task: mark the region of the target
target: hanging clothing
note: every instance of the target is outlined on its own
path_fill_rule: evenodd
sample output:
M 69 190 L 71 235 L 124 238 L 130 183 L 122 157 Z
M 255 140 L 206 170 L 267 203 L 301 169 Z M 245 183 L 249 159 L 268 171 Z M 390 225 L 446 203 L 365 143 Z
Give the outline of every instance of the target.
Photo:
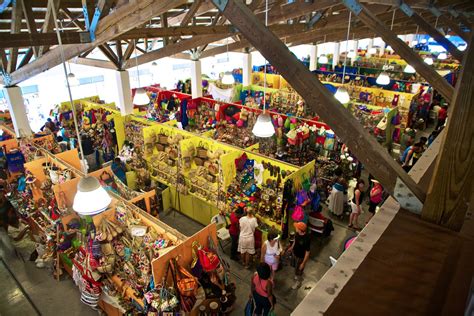
M 26 162 L 24 157 L 21 151 L 15 150 L 17 151 L 11 152 L 6 154 L 6 158 L 9 171 L 12 173 L 23 172 L 24 170 L 24 163 Z

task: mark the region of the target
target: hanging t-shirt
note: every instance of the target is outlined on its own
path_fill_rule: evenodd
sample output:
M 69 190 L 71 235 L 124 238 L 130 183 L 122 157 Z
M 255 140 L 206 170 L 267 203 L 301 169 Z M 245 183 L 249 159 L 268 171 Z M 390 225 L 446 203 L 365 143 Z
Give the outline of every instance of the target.
M 240 237 L 252 237 L 254 234 L 255 230 L 258 226 L 257 219 L 254 217 L 243 216 L 239 221 L 240 231 Z
M 15 152 L 8 153 L 6 154 L 7 164 L 10 172 L 13 173 L 22 172 L 24 171 L 24 167 L 25 159 L 23 155 L 20 151 L 13 151 Z

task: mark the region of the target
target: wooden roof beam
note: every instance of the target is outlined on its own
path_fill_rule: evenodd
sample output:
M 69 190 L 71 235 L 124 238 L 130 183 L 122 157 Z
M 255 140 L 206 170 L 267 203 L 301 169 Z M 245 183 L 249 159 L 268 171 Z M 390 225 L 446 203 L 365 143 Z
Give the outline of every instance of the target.
M 438 43 L 450 53 L 456 60 L 462 61 L 463 53 L 457 49 L 455 45 L 422 17 L 412 9 L 406 4 L 402 3 L 400 6 L 401 11 L 405 13 L 415 23 L 428 34 Z
M 44 22 L 42 26 L 42 33 L 47 33 L 52 31 L 54 27 L 53 14 L 52 10 L 58 10 L 60 2 L 60 0 L 52 0 L 48 1 L 47 9 Z M 38 56 L 42 56 L 43 54 L 49 50 L 49 46 L 41 46 L 38 52 Z
M 468 211 L 472 206 L 474 199 L 474 146 L 473 142 L 474 136 L 474 125 L 472 121 L 474 114 L 474 54 L 473 37 L 472 35 L 464 58 L 461 75 L 458 81 L 452 102 L 449 109 L 449 120 L 444 131 L 446 135 L 441 144 L 442 149 L 438 155 L 425 203 L 422 212 L 422 218 L 457 231 L 461 229 Z
M 66 59 L 70 59 L 111 40 L 132 29 L 137 25 L 148 21 L 153 17 L 158 16 L 167 11 L 178 6 L 185 4 L 187 0 L 163 0 L 157 1 L 130 2 L 116 8 L 114 12 L 105 17 L 99 21 L 96 31 L 96 40 L 91 43 L 64 46 L 64 55 Z M 61 58 L 59 49 L 55 49 L 11 74 L 12 80 L 12 84 L 16 84 L 57 65 L 61 63 Z
M 360 20 L 374 32 L 384 40 L 387 44 L 391 46 L 393 50 L 405 60 L 428 82 L 442 95 L 445 97 L 448 102 L 451 102 L 454 92 L 454 88 L 430 66 L 426 64 L 420 56 L 416 53 L 393 32 L 388 28 L 373 14 L 356 0 L 351 0 L 352 5 L 349 7 L 356 16 Z
M 395 194 L 395 186 L 398 178 L 423 202 L 426 195 L 413 180 L 375 139 L 368 133 L 351 113 L 341 105 L 327 89 L 289 50 L 270 30 L 263 25 L 241 1 L 231 0 L 226 1 L 224 6 L 219 6 L 222 3 L 218 0 L 213 0 L 216 5 L 223 13 L 242 33 L 253 46 L 257 48 L 266 59 L 279 70 L 282 75 L 305 100 L 308 106 L 318 114 L 335 132 L 374 176 L 381 182 L 386 190 L 392 194 Z
M 21 3 L 17 1 L 17 2 L 12 3 L 12 8 L 11 27 L 11 34 L 19 33 L 21 30 L 22 13 L 23 11 Z M 9 73 L 11 73 L 16 70 L 17 65 L 18 53 L 18 48 L 14 46 L 10 46 L 8 63 L 6 71 Z M 8 44 L 7 42 L 3 44 Z
M 17 48 L 24 47 L 47 46 L 58 45 L 58 42 L 56 33 L 38 33 L 34 34 L 30 33 L 20 33 L 14 34 L 4 33 L 0 33 L 0 47 L 15 47 Z M 88 32 L 63 32 L 61 34 L 62 44 L 73 44 L 90 43 L 90 37 Z
M 442 20 L 451 30 L 452 31 L 462 38 L 466 43 L 469 43 L 469 40 L 471 35 L 470 33 L 472 32 L 464 32 L 456 21 L 454 21 L 449 17 L 445 15 L 441 15 Z
M 33 14 L 32 6 L 31 5 L 30 1 L 24 0 L 16 0 L 21 4 L 26 21 L 29 33 L 34 36 L 36 37 L 36 35 L 38 32 L 35 20 Z M 35 56 L 38 57 L 39 50 L 39 46 L 33 46 L 33 51 Z
M 117 70 L 117 66 L 113 63 L 109 61 L 96 59 L 88 58 L 76 57 L 78 58 L 72 58 L 70 62 L 72 63 L 89 66 L 107 69 Z

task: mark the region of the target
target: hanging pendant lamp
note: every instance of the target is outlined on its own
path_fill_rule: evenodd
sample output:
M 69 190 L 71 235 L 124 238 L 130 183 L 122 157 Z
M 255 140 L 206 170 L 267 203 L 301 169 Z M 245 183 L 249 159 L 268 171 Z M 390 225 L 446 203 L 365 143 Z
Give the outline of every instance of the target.
M 318 63 L 323 64 L 327 64 L 329 61 L 326 55 L 324 54 L 322 54 L 318 59 Z
M 447 58 L 447 54 L 445 52 L 441 52 L 438 56 L 437 59 L 442 60 L 448 59 Z
M 81 178 L 77 186 L 77 192 L 74 198 L 73 206 L 73 210 L 78 213 L 82 215 L 95 215 L 100 213 L 106 210 L 112 201 L 106 190 L 101 186 L 97 178 L 90 176 L 86 176 Z
M 132 103 L 137 106 L 145 106 L 149 105 L 150 101 L 145 89 L 141 87 L 140 82 L 140 75 L 138 67 L 138 62 L 137 57 L 138 59 L 138 53 L 136 50 L 136 39 L 134 42 L 135 54 L 136 70 L 138 83 L 138 87 L 135 93 Z
M 221 80 L 222 84 L 231 85 L 233 85 L 235 82 L 235 80 L 231 72 L 225 72 Z
M 410 65 L 408 63 L 404 69 L 404 72 L 407 73 L 416 73 L 416 70 Z
M 264 88 L 263 95 L 264 93 L 263 102 L 263 112 L 258 116 L 256 121 L 253 127 L 252 132 L 256 137 L 267 138 L 272 137 L 275 133 L 275 129 L 270 115 L 266 111 L 266 82 L 267 66 L 267 62 L 265 59 L 264 72 Z M 268 0 L 266 0 L 265 9 L 265 26 L 269 25 L 268 24 Z
M 87 168 L 83 168 L 84 176 L 79 181 L 77 188 L 77 192 L 74 198 L 73 209 L 80 215 L 95 215 L 100 213 L 107 209 L 111 202 L 111 199 L 107 192 L 100 184 L 97 178 L 87 175 Z M 71 91 L 71 85 L 69 81 L 70 76 L 67 71 L 60 31 L 57 20 L 56 9 L 54 6 L 54 1 L 50 1 L 53 3 L 52 13 L 53 11 L 53 18 L 56 30 L 63 68 L 70 101 L 72 108 L 73 119 L 80 152 L 82 160 L 84 161 L 85 157 L 82 146 L 81 137 L 78 126 L 76 110 Z
M 424 59 L 424 62 L 429 65 L 433 65 L 434 61 L 433 58 L 429 57 L 428 57 Z
M 75 73 L 70 72 L 70 74 L 69 72 L 67 76 L 69 83 L 69 85 L 72 87 L 76 87 L 80 85 L 79 79 L 73 74 Z
M 138 88 L 135 93 L 133 100 L 133 104 L 139 106 L 148 105 L 150 101 L 150 100 L 144 88 Z
M 344 60 L 344 64 L 342 78 L 342 84 L 337 90 L 334 96 L 340 103 L 345 104 L 349 103 L 350 99 L 350 96 L 347 90 L 344 86 L 345 74 L 348 54 L 346 54 Z M 349 16 L 347 33 L 346 42 L 346 52 L 349 39 L 350 29 L 350 25 L 351 21 L 352 13 L 353 12 L 349 11 Z
M 340 103 L 345 104 L 349 103 L 350 99 L 349 93 L 345 87 L 342 86 L 338 88 L 334 96 Z
M 376 83 L 379 85 L 388 85 L 390 82 L 390 78 L 387 72 L 383 71 L 377 76 Z

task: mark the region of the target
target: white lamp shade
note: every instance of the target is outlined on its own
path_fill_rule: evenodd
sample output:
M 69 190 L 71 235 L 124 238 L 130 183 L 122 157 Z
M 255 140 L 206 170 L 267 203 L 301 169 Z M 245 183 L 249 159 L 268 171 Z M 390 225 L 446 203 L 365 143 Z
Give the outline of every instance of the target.
M 438 56 L 437 58 L 440 60 L 444 60 L 447 59 L 447 54 L 445 52 L 441 52 Z
M 235 83 L 234 77 L 233 77 L 232 73 L 228 72 L 225 72 L 221 80 L 222 84 L 231 85 Z
M 323 54 L 318 58 L 318 62 L 321 64 L 327 64 L 329 62 L 327 56 L 324 54 Z
M 350 97 L 348 92 L 346 88 L 341 86 L 341 87 L 338 88 L 334 96 L 340 103 L 345 104 L 349 102 L 350 101 Z
M 377 53 L 377 48 L 373 47 L 372 46 L 369 50 L 368 48 L 368 54 L 372 55 Z
M 458 45 L 458 50 L 463 51 L 465 51 L 467 46 L 468 45 L 460 45 L 459 47 Z
M 416 71 L 412 66 L 408 64 L 404 69 L 404 72 L 407 73 L 415 73 Z
M 350 50 L 348 53 L 347 57 L 352 59 L 355 58 L 356 58 L 356 52 L 354 50 Z
M 376 83 L 380 85 L 388 85 L 390 82 L 390 78 L 386 71 L 382 71 L 378 76 L 376 80 Z
M 133 100 L 133 104 L 136 105 L 140 106 L 147 105 L 149 104 L 150 100 L 144 88 L 138 88 L 135 93 Z
M 424 59 L 424 62 L 429 65 L 433 65 L 434 62 L 433 59 L 434 58 L 428 57 Z
M 274 124 L 273 126 L 272 120 L 270 115 L 266 113 L 261 113 L 257 118 L 257 120 L 252 130 L 252 132 L 255 136 L 263 138 L 267 138 L 273 136 L 275 133 Z
M 78 79 L 73 73 L 69 73 L 67 76 L 70 88 L 71 87 L 75 87 L 80 85 L 80 83 Z
M 77 186 L 77 192 L 74 198 L 73 207 L 74 211 L 81 215 L 95 215 L 100 213 L 106 210 L 112 201 L 106 190 L 101 186 L 97 178 L 90 176 L 85 176 L 87 177 L 81 178 Z

